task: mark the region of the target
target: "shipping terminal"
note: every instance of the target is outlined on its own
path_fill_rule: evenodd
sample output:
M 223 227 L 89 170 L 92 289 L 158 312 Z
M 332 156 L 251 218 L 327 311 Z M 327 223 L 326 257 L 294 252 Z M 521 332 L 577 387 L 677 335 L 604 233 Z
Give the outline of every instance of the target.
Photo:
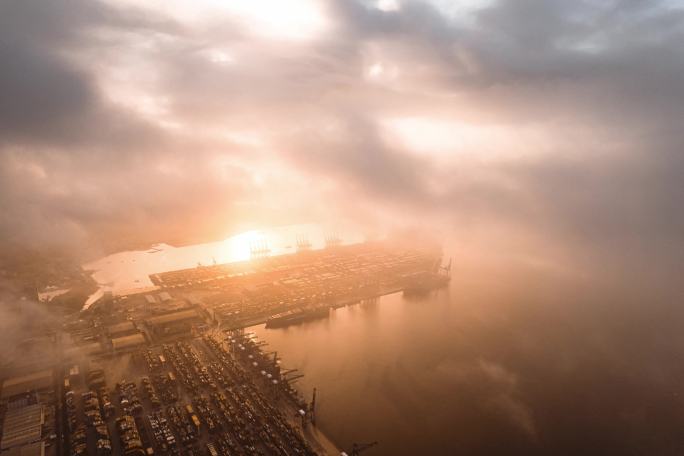
M 303 243 L 296 253 L 270 257 L 264 247 L 246 261 L 158 273 L 149 276 L 156 289 L 150 292 L 115 296 L 107 293 L 87 310 L 70 316 L 51 336 L 49 343 L 56 356 L 38 367 L 14 365 L 12 376 L 5 375 L 1 392 L 4 428 L 0 437 L 1 449 L 18 454 L 55 455 L 323 455 L 358 454 L 377 443 L 337 446 L 316 428 L 316 392 L 298 392 L 295 382 L 305 374 L 282 365 L 277 353 L 267 352 L 267 341 L 259 340 L 245 328 L 261 324 L 274 329 L 326 318 L 336 309 L 399 291 L 410 297 L 448 286 L 452 263 L 442 266 L 441 249 L 408 247 L 386 241 L 346 245 L 331 241 L 325 249 L 312 250 Z

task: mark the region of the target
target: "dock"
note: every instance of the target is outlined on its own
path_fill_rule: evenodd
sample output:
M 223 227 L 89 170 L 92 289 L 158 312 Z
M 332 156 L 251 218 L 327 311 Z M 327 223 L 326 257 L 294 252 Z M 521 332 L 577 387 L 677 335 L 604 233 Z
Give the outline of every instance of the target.
M 179 296 L 193 296 L 215 323 L 226 329 L 238 329 L 267 322 L 273 315 L 295 311 L 314 312 L 321 307 L 335 308 L 393 293 L 418 288 L 437 288 L 448 283 L 448 275 L 441 270 L 441 252 L 436 249 L 399 248 L 389 243 L 375 242 L 329 248 L 320 250 L 304 250 L 293 254 L 274 257 L 260 257 L 250 261 L 194 268 L 150 275 L 152 282 L 167 293 Z

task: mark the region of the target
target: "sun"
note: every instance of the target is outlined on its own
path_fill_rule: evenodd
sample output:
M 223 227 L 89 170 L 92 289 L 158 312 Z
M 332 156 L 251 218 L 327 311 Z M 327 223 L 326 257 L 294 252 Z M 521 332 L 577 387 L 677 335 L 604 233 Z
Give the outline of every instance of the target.
M 265 235 L 262 231 L 255 230 L 252 230 L 233 236 L 225 240 L 221 249 L 221 256 L 226 262 L 245 261 L 251 259 L 252 255 L 252 251 L 261 247 L 267 245 L 267 239 Z
M 275 39 L 297 40 L 313 38 L 321 33 L 328 25 L 321 3 L 316 0 L 233 0 L 229 1 L 217 0 L 206 0 L 215 7 L 237 18 L 252 32 L 263 37 Z

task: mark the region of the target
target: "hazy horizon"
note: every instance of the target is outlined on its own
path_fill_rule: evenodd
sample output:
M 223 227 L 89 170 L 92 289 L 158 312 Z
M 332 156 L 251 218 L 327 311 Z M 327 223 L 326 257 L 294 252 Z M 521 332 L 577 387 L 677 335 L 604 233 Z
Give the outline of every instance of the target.
M 92 258 L 132 246 L 164 242 L 190 243 L 219 240 L 231 233 L 286 224 L 345 221 L 368 229 L 418 228 L 466 250 L 486 254 L 489 250 L 541 264 L 660 276 L 682 267 L 681 234 L 684 223 L 678 199 L 683 193 L 679 119 L 682 107 L 681 11 L 676 2 L 445 1 L 204 1 L 190 8 L 182 2 L 62 1 L 3 1 L 1 20 L 0 179 L 1 239 L 9 247 L 59 247 Z

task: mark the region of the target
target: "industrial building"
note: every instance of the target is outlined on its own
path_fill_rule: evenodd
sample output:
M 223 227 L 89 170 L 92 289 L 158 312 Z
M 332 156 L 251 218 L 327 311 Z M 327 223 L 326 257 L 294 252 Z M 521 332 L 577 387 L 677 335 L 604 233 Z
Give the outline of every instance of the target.
M 45 443 L 41 441 L 17 447 L 15 447 L 9 450 L 2 453 L 3 456 L 45 456 Z
M 107 328 L 107 332 L 112 338 L 135 333 L 137 329 L 133 321 L 124 321 L 124 322 L 112 325 Z
M 119 352 L 129 350 L 146 344 L 145 337 L 140 333 L 135 334 L 112 339 L 112 346 L 115 352 Z
M 51 369 L 44 370 L 21 376 L 6 379 L 3 383 L 0 398 L 5 401 L 14 396 L 32 391 L 39 391 L 48 389 L 53 386 L 53 373 Z
M 42 427 L 45 421 L 45 418 L 43 406 L 39 404 L 33 404 L 11 409 L 6 412 L 2 427 L 2 436 L 0 442 L 0 450 L 5 450 L 40 441 L 42 435 Z
M 168 336 L 174 335 L 189 334 L 192 329 L 192 324 L 202 322 L 202 319 L 196 310 L 192 309 L 187 309 L 181 311 L 169 313 L 148 318 L 146 323 L 152 334 L 156 337 L 162 338 Z
M 188 321 L 198 321 L 200 318 L 196 310 L 192 309 L 188 309 L 181 311 L 177 312 L 169 313 L 162 315 L 151 317 L 146 320 L 147 325 L 153 328 L 166 325 L 171 324 Z

